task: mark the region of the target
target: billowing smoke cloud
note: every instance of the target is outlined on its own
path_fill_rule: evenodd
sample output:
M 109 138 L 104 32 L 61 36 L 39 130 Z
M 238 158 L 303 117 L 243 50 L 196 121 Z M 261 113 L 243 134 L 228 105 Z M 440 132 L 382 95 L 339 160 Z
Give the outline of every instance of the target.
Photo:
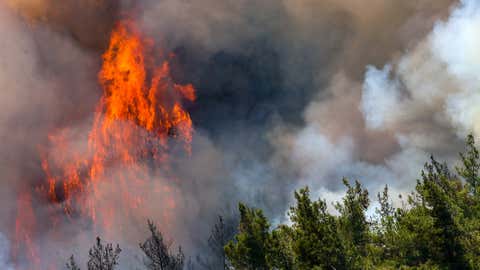
M 471 130 L 479 133 L 475 119 L 478 113 L 475 108 L 476 62 L 475 39 L 478 4 L 473 1 L 464 1 L 450 13 L 453 0 L 392 1 L 384 0 L 370 1 L 368 5 L 356 0 L 317 1 L 313 0 L 279 1 L 226 0 L 176 1 L 59 1 L 41 0 L 34 1 L 8 0 L 0 5 L 0 30 L 5 38 L 0 41 L 0 106 L 0 136 L 3 140 L 1 169 L 2 217 L 0 231 L 12 239 L 18 189 L 43 181 L 38 145 L 47 145 L 47 134 L 66 127 L 73 131 L 69 139 L 79 152 L 87 146 L 80 138 L 90 129 L 94 109 L 101 94 L 96 75 L 113 24 L 126 14 L 138 21 L 146 35 L 175 55 L 172 65 L 173 75 L 178 83 L 192 83 L 197 88 L 198 100 L 188 107 L 196 129 L 191 157 L 180 155 L 174 158 L 173 170 L 181 181 L 173 182 L 158 171 L 152 172 L 152 187 L 144 187 L 152 216 L 168 236 L 184 246 L 191 256 L 200 251 L 216 215 L 235 205 L 240 200 L 264 209 L 276 222 L 282 220 L 295 188 L 309 184 L 316 194 L 333 202 L 342 195 L 341 177 L 358 178 L 375 194 L 386 182 L 398 193 L 412 187 L 423 163 L 431 153 L 445 159 L 453 159 L 461 144 L 462 135 Z M 58 233 L 71 236 L 66 240 L 50 234 L 39 237 L 48 263 L 57 263 L 71 253 L 79 254 L 82 262 L 94 236 L 88 224 L 61 223 Z M 127 235 L 119 229 L 104 234 L 108 241 L 120 242 L 128 255 L 137 255 L 136 245 L 146 233 L 144 225 L 127 219 L 122 226 L 130 228 Z M 165 194 L 152 194 L 148 191 L 164 185 L 171 187 Z M 108 205 L 117 203 L 122 198 L 117 194 L 110 194 Z M 172 212 L 166 198 L 177 198 Z M 123 168 L 111 167 L 111 174 L 121 173 Z M 102 190 L 110 190 L 107 182 Z M 38 202 L 39 209 L 46 202 Z M 37 230 L 48 230 L 39 225 Z
M 94 64 L 92 56 L 75 45 L 67 38 L 53 33 L 47 29 L 31 27 L 22 20 L 17 17 L 2 3 L 0 7 L 0 27 L 4 37 L 0 43 L 1 50 L 0 65 L 0 83 L 2 90 L 0 94 L 0 103 L 2 110 L 0 117 L 0 136 L 3 142 L 1 148 L 1 167 L 2 173 L 1 190 L 5 205 L 15 202 L 15 195 L 13 191 L 21 185 L 33 181 L 38 181 L 38 159 L 33 157 L 38 156 L 37 146 L 43 142 L 49 130 L 68 121 L 75 121 L 80 118 L 83 111 L 93 105 L 92 101 L 98 97 L 94 94 L 97 89 L 94 77 L 87 70 Z M 15 207 L 2 208 L 2 215 L 10 216 Z M 2 219 L 2 223 L 11 223 L 10 219 Z M 75 100 L 82 100 L 82 103 L 76 103 Z M 66 115 L 72 116 L 67 120 Z M 68 94 L 64 89 L 69 89 Z
M 76 42 L 80 43 L 82 47 L 93 48 L 102 48 L 108 43 L 108 35 L 106 35 L 111 29 L 120 11 L 120 7 L 116 1 L 108 0 L 90 0 L 80 1 L 68 0 L 59 2 L 52 0 L 5 0 L 6 5 L 19 15 L 25 19 L 27 23 L 34 24 L 46 24 L 50 29 L 67 34 Z
M 234 189 L 232 196 L 264 208 L 270 216 L 275 216 L 290 198 L 292 189 L 298 186 L 299 174 L 303 174 L 303 169 L 290 160 L 292 153 L 284 148 L 291 148 L 290 137 L 306 124 L 317 122 L 332 143 L 340 137 L 351 137 L 352 160 L 373 161 L 375 166 L 400 147 L 393 133 L 373 133 L 366 130 L 359 106 L 364 69 L 367 64 L 385 63 L 423 38 L 430 30 L 435 21 L 447 15 L 452 1 L 421 1 L 414 3 L 383 1 L 374 1 L 367 9 L 357 1 L 263 1 L 259 3 L 251 1 L 197 1 L 147 1 L 143 21 L 147 32 L 162 32 L 172 44 L 184 73 L 181 79 L 192 82 L 198 87 L 199 98 L 191 109 L 197 127 L 205 131 L 223 153 Z M 338 173 L 329 181 L 340 183 L 338 177 L 342 173 Z M 368 143 L 380 137 L 384 138 L 379 144 Z M 216 7 L 214 12 L 205 6 Z
M 393 62 L 393 70 L 389 64 L 381 70 L 369 66 L 365 80 L 361 105 L 367 126 L 373 129 L 390 131 L 396 134 L 408 137 L 419 147 L 436 151 L 447 150 L 453 140 L 464 138 L 467 133 L 472 132 L 478 137 L 480 130 L 478 126 L 478 110 L 475 105 L 478 98 L 477 90 L 479 81 L 477 73 L 478 61 L 478 54 L 474 48 L 478 45 L 476 29 L 480 21 L 480 5 L 475 1 L 462 1 L 446 21 L 437 23 L 431 33 L 415 47 L 402 57 Z M 374 102 L 379 106 L 371 106 Z
M 467 133 L 472 132 L 478 137 L 479 132 L 476 121 L 478 112 L 475 105 L 477 100 L 478 78 L 476 74 L 477 57 L 476 48 L 480 5 L 475 1 L 460 1 L 453 9 L 448 19 L 438 21 L 428 35 L 405 48 L 407 52 L 403 55 L 393 54 L 390 62 L 381 64 L 379 69 L 371 65 L 365 67 L 365 77 L 363 82 L 356 82 L 341 72 L 334 76 L 326 93 L 332 93 L 333 98 L 321 99 L 309 105 L 305 115 L 307 127 L 294 134 L 290 139 L 291 149 L 287 152 L 300 172 L 302 184 L 317 185 L 321 195 L 328 197 L 336 197 L 331 192 L 339 187 L 338 177 L 359 178 L 374 194 L 387 182 L 396 194 L 410 190 L 415 183 L 414 179 L 418 178 L 422 163 L 432 154 L 441 160 L 455 161 L 463 140 Z M 280 150 L 287 144 L 280 143 Z M 330 189 L 324 189 L 330 185 Z
M 362 108 L 365 115 L 367 124 L 373 128 L 394 130 L 408 120 L 418 118 L 424 110 L 423 115 L 436 115 L 439 119 L 435 122 L 442 122 L 446 125 L 454 126 L 462 137 L 467 132 L 473 131 L 478 134 L 478 129 L 475 122 L 476 114 L 475 104 L 478 79 L 476 74 L 476 51 L 471 47 L 476 46 L 476 41 L 474 29 L 478 24 L 477 3 L 465 0 L 460 7 L 454 11 L 451 18 L 446 23 L 438 23 L 431 34 L 419 45 L 395 63 L 395 72 L 387 65 L 382 71 L 370 66 L 366 75 L 362 103 Z M 370 106 L 375 99 L 379 100 L 380 106 Z M 381 88 L 387 89 L 390 95 L 385 95 Z M 385 111 L 383 107 L 391 107 Z

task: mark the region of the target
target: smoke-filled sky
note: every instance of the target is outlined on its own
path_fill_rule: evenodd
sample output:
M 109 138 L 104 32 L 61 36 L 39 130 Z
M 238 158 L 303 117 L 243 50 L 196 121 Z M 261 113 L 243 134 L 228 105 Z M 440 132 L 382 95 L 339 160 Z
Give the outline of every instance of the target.
M 16 210 L 17 190 L 44 180 L 37 146 L 45 144 L 49 133 L 67 126 L 79 135 L 90 127 L 94 109 L 102 93 L 97 81 L 102 52 L 107 48 L 110 31 L 117 20 L 128 15 L 136 20 L 145 35 L 150 37 L 165 50 L 176 54 L 172 64 L 174 79 L 180 83 L 193 83 L 199 99 L 187 107 L 195 127 L 192 156 L 176 156 L 174 169 L 182 181 L 174 188 L 179 197 L 176 213 L 167 226 L 161 213 L 165 206 L 161 198 L 151 197 L 152 215 L 168 235 L 193 253 L 200 250 L 216 215 L 231 211 L 239 200 L 262 209 L 276 222 L 283 221 L 294 190 L 309 184 L 314 194 L 330 201 L 338 200 L 343 194 L 341 178 L 359 179 L 374 195 L 387 183 L 395 193 L 410 191 L 424 163 L 432 153 L 442 160 L 455 161 L 465 136 L 470 132 L 480 137 L 478 94 L 480 58 L 480 1 L 429 0 L 409 1 L 383 0 L 183 0 L 98 1 L 7 0 L 0 2 L 0 132 L 0 187 L 2 205 L 0 227 L 0 266 L 8 269 L 12 264 L 9 253 Z M 47 238 L 39 240 L 56 260 L 73 252 L 85 252 L 92 241 L 83 237 L 90 228 L 65 224 L 62 230 L 71 234 L 69 241 Z M 135 244 L 141 240 L 143 224 L 124 222 L 133 228 L 128 240 L 112 239 L 107 240 Z M 70 139 L 79 150 L 87 146 L 73 135 Z M 112 201 L 121 199 L 112 194 Z

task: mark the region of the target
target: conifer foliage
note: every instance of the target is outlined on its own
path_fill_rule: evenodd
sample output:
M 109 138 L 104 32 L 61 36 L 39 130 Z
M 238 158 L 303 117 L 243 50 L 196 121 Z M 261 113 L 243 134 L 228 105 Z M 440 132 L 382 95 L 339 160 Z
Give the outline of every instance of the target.
M 432 157 L 421 172 L 414 191 L 409 194 L 405 201 L 400 197 L 403 207 L 395 208 L 387 185 L 377 196 L 378 206 L 373 217 L 366 216 L 367 210 L 370 206 L 369 192 L 357 181 L 353 183 L 343 178 L 346 192 L 342 200 L 333 205 L 339 214 L 333 214 L 327 210 L 327 204 L 323 199 L 311 200 L 309 189 L 305 188 L 295 192 L 296 203 L 289 211 L 291 224 L 278 226 L 272 229 L 261 210 L 247 207 L 241 203 L 239 209 L 242 216 L 237 236 L 226 246 L 227 256 L 236 269 L 480 269 L 480 155 L 475 143 L 474 138 L 471 134 L 466 140 L 467 150 L 460 154 L 460 163 L 453 172 L 446 163 L 441 163 Z
M 473 136 L 469 135 L 466 141 L 466 151 L 460 154 L 459 163 L 454 168 L 431 157 L 420 173 L 414 190 L 405 197 L 399 196 L 400 207 L 396 208 L 387 185 L 377 196 L 378 205 L 374 211 L 369 211 L 371 204 L 369 193 L 360 182 L 343 179 L 345 194 L 341 200 L 332 204 L 337 212 L 333 213 L 324 199 L 311 199 L 310 188 L 306 187 L 294 192 L 295 203 L 288 211 L 290 223 L 273 226 L 262 210 L 239 203 L 239 219 L 237 228 L 220 216 L 214 226 L 207 242 L 208 256 L 199 254 L 195 264 L 190 260 L 185 264 L 185 256 L 181 248 L 174 252 L 152 221 L 148 222 L 150 236 L 139 246 L 144 255 L 144 269 L 159 270 L 201 269 L 222 270 L 256 270 L 279 269 L 292 270 L 349 269 L 453 269 L 480 269 L 480 155 Z M 98 237 L 95 245 L 90 249 L 87 270 L 115 270 L 121 249 L 110 244 L 104 244 Z M 69 270 L 81 270 L 72 255 L 65 266 Z

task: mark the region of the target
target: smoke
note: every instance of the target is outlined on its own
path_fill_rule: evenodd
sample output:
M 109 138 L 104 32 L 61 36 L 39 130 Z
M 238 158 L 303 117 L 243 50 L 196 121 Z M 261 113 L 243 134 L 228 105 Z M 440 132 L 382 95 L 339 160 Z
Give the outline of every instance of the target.
M 232 200 L 242 200 L 265 209 L 269 216 L 277 217 L 284 209 L 293 189 L 300 185 L 298 179 L 306 171 L 293 160 L 291 137 L 305 126 L 310 131 L 311 123 L 321 127 L 333 145 L 340 136 L 352 141 L 350 159 L 371 162 L 376 167 L 400 147 L 395 135 L 389 132 L 372 133 L 366 130 L 359 106 L 365 65 L 373 63 L 385 63 L 423 38 L 431 29 L 435 21 L 447 15 L 452 1 L 422 1 L 414 3 L 374 1 L 367 9 L 357 1 L 263 1 L 259 3 L 252 1 L 208 1 L 208 6 L 202 1 L 146 1 L 143 19 L 146 31 L 152 33 L 163 32 L 176 52 L 183 75 L 179 78 L 198 86 L 198 101 L 190 108 L 196 127 L 203 130 L 223 154 L 227 175 L 222 192 L 229 193 Z M 340 183 L 338 171 L 329 181 Z M 372 143 L 378 137 L 384 138 L 380 143 Z M 315 181 L 321 186 L 324 181 Z
M 479 22 L 479 4 L 475 1 L 462 1 L 453 7 L 448 19 L 438 20 L 429 33 L 406 48 L 404 54 L 393 54 L 390 61 L 379 65 L 380 69 L 372 65 L 367 65 L 363 83 L 347 77 L 342 70 L 334 76 L 327 90 L 333 97 L 311 103 L 305 112 L 306 127 L 299 131 L 294 131 L 290 139 L 291 149 L 286 152 L 300 173 L 301 185 L 317 186 L 321 196 L 334 197 L 331 192 L 339 189 L 338 177 L 360 179 L 372 193 L 378 192 L 384 184 L 389 184 L 394 193 L 405 193 L 412 189 L 423 163 L 433 154 L 439 159 L 453 162 L 457 161 L 457 153 L 462 147 L 462 142 L 467 133 L 472 132 L 478 137 L 477 117 L 478 112 L 476 108 L 478 78 L 476 74 L 477 54 L 474 48 L 478 46 L 476 29 Z M 280 153 L 285 152 L 285 143 L 279 143 Z
M 171 181 L 161 169 L 153 169 L 149 176 L 153 179 L 147 187 L 128 186 L 143 196 L 149 202 L 146 210 L 167 235 L 192 255 L 202 251 L 212 223 L 218 213 L 229 213 L 239 200 L 262 209 L 276 222 L 283 222 L 294 189 L 308 184 L 316 195 L 332 201 L 339 199 L 343 192 L 341 177 L 360 179 L 373 195 L 387 183 L 396 194 L 412 189 L 424 161 L 432 154 L 447 160 L 454 160 L 465 134 L 471 130 L 478 136 L 476 100 L 478 56 L 476 52 L 479 5 L 474 1 L 433 0 L 407 1 L 374 0 L 367 4 L 355 0 L 317 1 L 313 0 L 279 1 L 226 0 L 92 1 L 8 0 L 0 5 L 0 30 L 4 37 L 0 42 L 0 106 L 0 136 L 3 140 L 1 169 L 2 219 L 0 229 L 12 241 L 18 191 L 44 181 L 38 148 L 44 145 L 52 155 L 63 149 L 48 149 L 48 133 L 69 129 L 68 143 L 75 151 L 84 152 L 87 144 L 83 139 L 91 126 L 93 112 L 102 92 L 97 82 L 97 74 L 112 25 L 126 14 L 141 23 L 142 31 L 167 52 L 173 52 L 172 73 L 178 83 L 192 83 L 197 90 L 198 101 L 187 105 L 196 129 L 190 157 L 173 152 L 172 171 L 179 180 Z M 145 221 L 125 218 L 120 225 L 107 232 L 93 232 L 91 224 L 61 221 L 54 235 L 44 223 L 38 226 L 45 264 L 63 264 L 60 258 L 67 258 L 70 253 L 85 254 L 97 233 L 112 242 L 119 242 L 125 250 L 121 257 L 137 256 L 136 246 L 146 235 Z M 111 183 L 99 187 L 106 195 L 100 205 L 107 208 L 123 203 L 121 194 L 109 193 Z M 38 201 L 35 206 L 39 213 L 51 214 L 45 201 Z M 125 168 L 111 166 L 108 173 L 121 175 Z
M 9 242 L 1 241 L 2 255 L 12 260 L 12 267 L 16 269 L 29 268 L 25 259 L 31 251 L 26 249 L 16 250 L 17 244 L 21 246 L 26 243 L 18 243 L 15 234 L 15 220 L 18 213 L 23 211 L 23 215 L 29 219 L 33 217 L 27 208 L 23 210 L 20 195 L 20 191 L 33 192 L 40 182 L 45 181 L 40 164 L 39 147 L 46 144 L 48 133 L 67 124 L 74 129 L 80 129 L 88 112 L 93 110 L 99 96 L 96 75 L 90 71 L 97 68 L 99 55 L 86 49 L 64 32 L 59 32 L 43 24 L 32 24 L 9 6 L 10 2 L 0 2 L 0 27 L 3 37 L 0 43 L 0 105 L 2 109 L 0 115 L 1 161 L 0 166 L 1 174 L 0 187 L 3 206 L 1 212 L 0 231 L 8 237 Z M 38 239 L 35 239 L 36 244 L 46 248 L 41 250 L 44 264 L 37 267 L 45 267 L 58 264 L 55 254 L 62 253 L 62 248 L 67 246 L 65 241 L 46 233 L 52 228 L 46 228 L 48 222 L 43 222 L 49 214 L 44 201 L 35 201 L 39 216 L 36 221 L 30 220 L 28 226 L 36 226 Z M 5 263 L 3 269 L 11 266 Z M 10 245 L 7 249 L 2 247 Z M 9 254 L 4 250 L 10 250 Z
M 393 69 L 388 65 L 381 70 L 369 66 L 365 79 L 361 106 L 368 126 L 375 129 L 387 130 L 396 134 L 402 134 L 406 136 L 422 133 L 426 136 L 436 136 L 434 140 L 417 141 L 416 144 L 420 147 L 439 150 L 447 148 L 452 140 L 461 140 L 471 131 L 478 137 L 479 129 L 477 122 L 478 112 L 475 105 L 478 98 L 477 90 L 478 78 L 476 71 L 478 63 L 478 54 L 473 48 L 477 46 L 476 29 L 479 23 L 480 7 L 476 1 L 462 1 L 452 13 L 449 19 L 437 23 L 430 34 L 414 48 L 392 64 Z M 380 84 L 386 91 L 379 93 L 378 88 Z M 387 100 L 382 96 L 385 92 L 389 92 Z M 370 106 L 375 102 L 380 106 Z
M 86 93 L 95 92 L 96 84 L 90 81 L 95 77 L 89 77 L 85 71 L 89 66 L 92 58 L 63 37 L 55 35 L 46 29 L 38 29 L 30 26 L 16 16 L 2 3 L 0 9 L 0 28 L 4 37 L 0 43 L 1 52 L 0 59 L 0 83 L 2 90 L 0 94 L 0 104 L 2 108 L 0 115 L 0 135 L 2 139 L 1 158 L 2 181 L 0 182 L 3 202 L 8 207 L 2 208 L 2 215 L 10 217 L 15 209 L 15 195 L 18 187 L 27 183 L 38 180 L 39 171 L 37 146 L 43 142 L 49 129 L 66 120 L 65 116 L 70 114 L 72 122 L 79 118 L 76 112 L 81 112 L 82 108 L 89 107 L 89 102 L 96 97 Z M 6 228 L 7 223 L 11 224 L 12 219 L 2 219 L 2 228 Z M 81 98 L 83 103 L 74 105 Z M 63 91 L 69 89 L 69 94 Z M 51 50 L 51 46 L 56 49 Z
M 0 265 L 1 269 L 9 270 L 13 270 L 14 269 L 11 263 L 10 262 L 10 244 L 8 240 L 6 239 L 4 235 L 0 233 Z
M 368 128 L 375 129 L 379 128 L 389 121 L 388 116 L 388 112 L 393 108 L 398 105 L 400 97 L 398 91 L 398 83 L 394 81 L 389 81 L 389 77 L 391 70 L 391 66 L 386 65 L 383 70 L 378 70 L 370 66 L 367 69 L 364 89 L 362 99 L 362 112 L 364 113 L 366 125 Z
M 116 1 L 108 0 L 90 0 L 80 1 L 68 0 L 59 2 L 52 0 L 5 0 L 6 5 L 23 18 L 30 24 L 42 24 L 59 33 L 64 33 L 69 35 L 72 40 L 84 47 L 91 49 L 98 49 L 108 45 L 108 35 L 106 35 L 111 29 L 120 11 L 120 7 Z

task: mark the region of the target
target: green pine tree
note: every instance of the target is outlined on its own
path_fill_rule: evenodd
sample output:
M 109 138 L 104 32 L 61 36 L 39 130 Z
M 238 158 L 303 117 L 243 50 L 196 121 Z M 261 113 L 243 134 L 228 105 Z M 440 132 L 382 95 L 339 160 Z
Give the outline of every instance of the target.
M 337 203 L 336 208 L 340 214 L 338 221 L 338 228 L 341 234 L 342 241 L 347 255 L 347 262 L 349 269 L 365 269 L 366 265 L 364 260 L 367 256 L 367 245 L 369 241 L 369 226 L 365 213 L 370 203 L 367 189 L 363 188 L 359 182 L 355 180 L 355 185 L 351 185 L 347 179 L 343 179 L 343 183 L 347 188 L 347 192 L 343 199 L 342 203 Z
M 237 235 L 225 247 L 225 253 L 232 265 L 237 269 L 260 270 L 269 269 L 267 262 L 268 247 L 270 235 L 269 231 L 270 225 L 266 218 L 261 210 L 250 208 L 241 203 L 239 204 L 240 218 L 240 222 Z
M 328 213 L 327 209 L 326 202 L 321 200 L 315 201 L 311 201 L 308 187 L 295 192 L 296 205 L 290 209 L 289 215 L 293 224 L 290 230 L 292 241 L 292 247 L 295 258 L 295 264 L 297 269 L 312 269 L 316 267 L 320 269 L 344 269 L 345 265 L 345 257 L 344 252 L 336 227 L 335 217 Z

